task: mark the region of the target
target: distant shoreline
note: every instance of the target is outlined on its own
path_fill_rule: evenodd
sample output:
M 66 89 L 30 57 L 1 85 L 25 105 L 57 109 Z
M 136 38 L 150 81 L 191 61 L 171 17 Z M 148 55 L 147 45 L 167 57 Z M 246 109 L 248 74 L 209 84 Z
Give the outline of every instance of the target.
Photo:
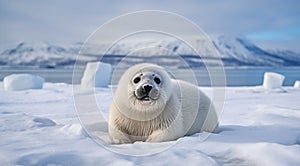
M 239 67 L 224 67 L 225 74 L 226 78 L 226 86 L 254 86 L 261 85 L 263 80 L 263 76 L 265 72 L 276 72 L 281 74 L 285 76 L 284 86 L 292 86 L 296 80 L 300 80 L 300 66 L 298 67 Z M 46 82 L 76 84 L 80 84 L 81 79 L 85 66 L 77 66 L 76 72 L 73 71 L 73 67 L 63 68 L 43 68 L 23 66 L 13 67 L 6 67 L 0 66 L 0 81 L 2 81 L 4 77 L 11 74 L 24 73 L 28 73 L 40 76 L 44 78 Z M 196 77 L 199 86 L 211 86 L 210 77 L 205 67 L 200 68 L 196 68 L 192 70 Z M 171 73 L 176 73 L 176 78 L 184 80 L 191 82 L 195 81 L 193 76 L 187 73 L 191 72 L 187 69 L 169 68 Z M 115 85 L 118 81 L 122 74 L 127 68 L 118 68 L 113 70 L 112 81 L 111 85 Z M 216 73 L 215 77 L 222 79 L 222 73 Z M 214 70 L 213 66 L 210 70 Z

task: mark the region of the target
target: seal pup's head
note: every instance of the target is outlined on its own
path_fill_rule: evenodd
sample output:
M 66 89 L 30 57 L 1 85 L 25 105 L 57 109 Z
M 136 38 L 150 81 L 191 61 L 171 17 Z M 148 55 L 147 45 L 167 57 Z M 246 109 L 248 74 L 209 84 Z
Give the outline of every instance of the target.
M 149 117 L 149 114 L 157 114 L 162 112 L 172 93 L 172 82 L 170 77 L 168 73 L 160 66 L 153 64 L 147 63 L 143 63 L 131 67 L 123 74 L 119 82 L 118 87 L 116 93 L 119 98 L 118 102 L 121 102 L 123 106 L 129 107 L 130 113 L 130 117 L 138 116 L 139 117 L 143 115 Z M 118 109 L 122 112 L 122 108 Z
M 134 90 L 133 94 L 136 99 L 142 101 L 139 103 L 144 104 L 149 104 L 154 101 L 158 99 L 160 95 L 160 90 L 162 83 L 161 76 L 158 74 L 152 71 L 139 71 L 132 79 L 132 85 L 134 88 Z

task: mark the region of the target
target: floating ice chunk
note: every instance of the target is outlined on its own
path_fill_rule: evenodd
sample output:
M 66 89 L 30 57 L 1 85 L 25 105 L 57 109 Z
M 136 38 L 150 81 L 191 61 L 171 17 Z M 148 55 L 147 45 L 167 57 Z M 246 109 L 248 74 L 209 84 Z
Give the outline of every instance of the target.
M 282 86 L 282 84 L 284 80 L 285 76 L 282 75 L 277 73 L 271 72 L 265 72 L 264 75 L 263 88 L 268 89 L 272 89 L 281 88 Z
M 298 79 L 296 82 L 295 80 L 294 87 L 296 88 L 300 88 L 300 81 Z
M 43 78 L 39 76 L 28 74 L 11 74 L 13 75 L 6 76 L 3 81 L 4 89 L 14 91 L 32 89 L 41 89 L 43 88 L 44 78 Z
M 81 80 L 81 86 L 86 88 L 93 87 L 107 87 L 110 81 L 110 80 L 112 69 L 111 65 L 109 64 L 104 63 L 100 62 L 91 62 L 87 64 L 85 69 L 84 74 Z

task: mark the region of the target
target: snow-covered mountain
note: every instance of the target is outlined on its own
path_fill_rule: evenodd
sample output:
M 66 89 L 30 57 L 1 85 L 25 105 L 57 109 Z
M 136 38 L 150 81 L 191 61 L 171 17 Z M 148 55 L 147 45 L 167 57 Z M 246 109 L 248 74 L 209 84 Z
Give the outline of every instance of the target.
M 228 65 L 255 66 L 300 66 L 300 54 L 290 51 L 271 51 L 265 50 L 255 45 L 246 39 L 242 38 L 230 38 L 222 36 L 213 40 L 214 45 L 219 52 L 221 56 L 224 63 Z
M 0 66 L 33 66 L 49 68 L 74 65 L 77 55 L 81 45 L 79 42 L 73 45 L 65 46 L 59 46 L 44 42 L 36 43 L 30 43 L 22 42 L 13 48 L 3 51 L 0 55 Z M 85 61 L 90 59 L 86 58 L 82 60 Z
M 157 63 L 164 65 L 181 66 L 183 60 L 187 62 L 191 67 L 200 67 L 204 59 L 213 65 L 215 57 L 206 54 L 200 59 L 193 50 L 184 43 L 178 40 L 162 39 L 158 40 L 151 39 L 153 40 L 140 40 L 122 41 L 115 45 L 106 52 L 106 56 L 103 57 L 102 61 L 116 65 L 122 60 L 129 65 L 144 61 Z M 26 66 L 49 67 L 59 67 L 72 66 L 75 62 L 77 56 L 77 61 L 82 63 L 99 60 L 99 53 L 103 52 L 107 47 L 103 44 L 95 45 L 87 45 L 86 44 L 79 57 L 79 52 L 82 45 L 81 43 L 65 46 L 46 43 L 28 43 L 22 42 L 10 49 L 4 50 L 0 55 L 0 66 Z M 231 37 L 219 36 L 219 37 L 212 39 L 212 44 L 220 54 L 222 60 L 225 66 L 300 66 L 300 54 L 287 50 L 281 50 L 277 51 L 271 50 L 265 50 L 261 48 L 244 38 L 238 37 L 233 38 Z M 206 43 L 199 39 L 195 41 L 198 50 L 208 51 L 203 49 Z M 132 55 L 124 58 L 127 54 Z

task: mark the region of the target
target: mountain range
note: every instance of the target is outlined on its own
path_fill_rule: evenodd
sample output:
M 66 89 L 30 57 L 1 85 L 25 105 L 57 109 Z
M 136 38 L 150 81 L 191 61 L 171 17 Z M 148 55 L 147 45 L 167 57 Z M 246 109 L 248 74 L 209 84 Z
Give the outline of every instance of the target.
M 162 39 L 156 40 L 153 39 L 149 40 L 137 40 L 120 42 L 114 45 L 106 52 L 105 56 L 99 56 L 99 52 L 103 52 L 104 45 L 86 45 L 81 51 L 82 43 L 77 43 L 69 45 L 56 45 L 45 42 L 33 43 L 21 42 L 9 49 L 4 50 L 0 55 L 0 66 L 16 67 L 25 66 L 34 66 L 44 68 L 69 67 L 74 65 L 77 57 L 77 64 L 84 64 L 90 61 L 97 61 L 102 57 L 101 61 L 115 65 L 122 63 L 129 65 L 145 61 L 150 62 L 157 63 L 161 65 L 170 65 L 180 67 L 182 66 L 182 62 L 184 61 L 191 67 L 200 67 L 204 65 L 202 61 L 206 60 L 209 64 L 214 65 L 215 57 L 205 55 L 200 58 L 194 50 L 183 42 L 179 40 L 170 39 L 166 40 Z M 225 66 L 255 66 L 269 67 L 292 66 L 300 66 L 300 54 L 289 50 L 268 50 L 261 48 L 250 41 L 242 37 L 232 37 L 220 36 L 212 39 L 212 46 L 218 51 L 222 61 Z M 198 49 L 205 48 L 202 40 L 196 40 Z

